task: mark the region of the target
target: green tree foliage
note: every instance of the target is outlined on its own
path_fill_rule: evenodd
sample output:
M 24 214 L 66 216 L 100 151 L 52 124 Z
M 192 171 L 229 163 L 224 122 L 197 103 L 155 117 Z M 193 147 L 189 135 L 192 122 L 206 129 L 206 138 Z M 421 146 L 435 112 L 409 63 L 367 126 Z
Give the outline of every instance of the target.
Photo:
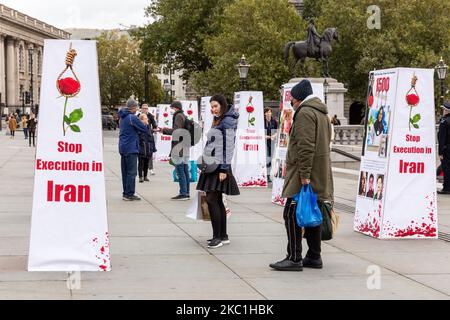
M 173 68 L 183 70 L 183 77 L 186 81 L 193 72 L 201 72 L 206 70 L 211 67 L 211 61 L 209 56 L 204 49 L 204 44 L 205 40 L 216 34 L 220 28 L 220 22 L 224 7 L 234 1 L 232 0 L 154 0 L 151 5 L 146 8 L 146 15 L 154 20 L 151 24 L 135 30 L 133 35 L 142 40 L 142 56 L 157 64 L 163 64 L 170 60 Z
M 368 0 L 355 1 L 351 0 L 323 0 L 321 9 L 316 9 L 321 15 L 316 19 L 319 32 L 328 27 L 337 27 L 341 37 L 341 41 L 334 49 L 333 55 L 330 61 L 330 72 L 332 76 L 348 86 L 350 97 L 354 99 L 364 99 L 367 90 L 368 72 L 375 69 L 381 69 L 395 67 L 411 67 L 434 68 L 442 54 L 448 62 L 449 55 L 450 33 L 450 2 L 446 0 L 429 0 L 425 1 L 415 0 L 380 0 L 376 1 Z M 381 10 L 381 29 L 369 29 L 366 22 L 370 16 L 366 9 L 373 4 L 378 5 Z
M 98 52 L 99 68 L 100 88 L 102 104 L 111 107 L 117 106 L 132 95 L 142 98 L 144 94 L 144 62 L 140 59 L 139 48 L 139 43 L 131 39 L 125 35 L 119 35 L 117 31 L 103 33 L 98 39 Z M 151 100 L 150 103 L 155 104 L 162 99 L 164 94 L 160 82 L 154 74 L 149 74 L 149 84 Z
M 303 3 L 304 7 L 303 12 L 303 19 L 316 18 L 321 16 L 323 2 L 327 0 L 304 0 Z
M 283 52 L 285 44 L 291 40 L 296 40 L 304 38 L 305 25 L 292 6 L 285 0 L 272 0 L 268 1 L 250 0 L 237 0 L 225 8 L 221 23 L 221 29 L 218 34 L 205 40 L 205 51 L 211 59 L 213 67 L 203 72 L 196 73 L 193 77 L 193 84 L 197 91 L 203 94 L 223 93 L 232 97 L 233 92 L 239 90 L 239 76 L 236 66 L 243 54 L 246 56 L 247 62 L 251 64 L 248 80 L 248 89 L 262 90 L 268 99 L 279 99 L 279 87 L 290 78 L 290 74 L 283 60 Z

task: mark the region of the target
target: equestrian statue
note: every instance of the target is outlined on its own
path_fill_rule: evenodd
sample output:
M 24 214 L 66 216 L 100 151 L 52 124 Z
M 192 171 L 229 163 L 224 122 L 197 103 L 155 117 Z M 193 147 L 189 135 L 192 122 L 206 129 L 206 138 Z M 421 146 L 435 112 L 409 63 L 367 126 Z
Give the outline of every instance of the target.
M 306 41 L 291 41 L 286 44 L 284 52 L 285 64 L 288 65 L 288 60 L 291 49 L 292 49 L 294 58 L 291 68 L 292 76 L 296 78 L 295 67 L 300 59 L 302 71 L 305 75 L 305 62 L 306 58 L 313 58 L 322 63 L 322 77 L 329 77 L 328 60 L 332 52 L 332 41 L 335 40 L 339 43 L 339 34 L 336 28 L 326 28 L 322 36 L 317 32 L 315 25 L 314 20 L 310 19 L 307 31 L 307 37 Z

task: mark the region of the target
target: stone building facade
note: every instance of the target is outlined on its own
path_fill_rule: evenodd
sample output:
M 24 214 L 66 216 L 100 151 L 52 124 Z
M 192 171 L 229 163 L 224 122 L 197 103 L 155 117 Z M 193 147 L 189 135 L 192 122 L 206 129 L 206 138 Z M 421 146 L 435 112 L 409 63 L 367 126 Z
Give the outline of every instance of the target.
M 70 33 L 54 27 L 1 4 L 0 5 L 0 106 L 4 107 L 3 113 L 14 112 L 18 109 L 22 112 L 30 112 L 31 108 L 39 105 L 39 95 L 41 78 L 44 39 L 70 39 Z

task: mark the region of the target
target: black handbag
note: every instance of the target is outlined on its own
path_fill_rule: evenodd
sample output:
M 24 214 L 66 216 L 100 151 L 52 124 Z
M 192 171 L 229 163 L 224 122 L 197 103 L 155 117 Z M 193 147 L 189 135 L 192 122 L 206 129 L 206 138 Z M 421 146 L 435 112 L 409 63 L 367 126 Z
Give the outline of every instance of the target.
M 197 161 L 197 165 L 198 169 L 200 169 L 202 173 L 212 173 L 218 169 L 219 165 L 219 164 L 214 163 L 210 164 L 205 163 L 203 157 L 201 155 Z

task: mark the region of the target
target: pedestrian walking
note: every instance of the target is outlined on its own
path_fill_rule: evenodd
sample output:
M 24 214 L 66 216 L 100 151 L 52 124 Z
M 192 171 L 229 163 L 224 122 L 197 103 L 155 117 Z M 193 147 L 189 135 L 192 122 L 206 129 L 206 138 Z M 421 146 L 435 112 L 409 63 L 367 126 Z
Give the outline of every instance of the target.
M 223 194 L 230 195 L 239 195 L 240 193 L 238 186 L 232 172 L 231 166 L 231 162 L 234 152 L 237 123 L 239 116 L 233 105 L 228 105 L 225 97 L 221 95 L 215 95 L 210 100 L 211 111 L 214 116 L 212 127 L 208 132 L 207 138 L 207 142 L 203 151 L 203 157 L 211 159 L 201 164 L 202 169 L 196 189 L 206 192 L 206 199 L 210 215 L 213 232 L 213 237 L 208 240 L 208 248 L 217 248 L 230 242 L 227 232 L 227 218 L 226 209 L 223 200 Z
M 156 152 L 155 143 L 153 136 L 153 133 L 149 126 L 149 120 L 146 114 L 142 113 L 139 117 L 143 124 L 147 126 L 148 129 L 147 132 L 139 132 L 139 159 L 138 163 L 139 181 L 141 183 L 151 181 L 148 179 L 149 165 L 150 161 L 153 157 L 153 153 Z
M 120 119 L 119 148 L 119 152 L 121 156 L 121 167 L 123 190 L 123 201 L 131 201 L 142 200 L 137 196 L 135 194 L 135 185 L 137 173 L 137 166 L 139 151 L 139 132 L 148 133 L 148 127 L 143 124 L 137 117 L 136 115 L 138 104 L 135 100 L 130 98 L 127 102 L 126 108 L 120 110 L 119 113 Z
M 30 118 L 28 122 L 28 134 L 29 146 L 30 148 L 32 143 L 34 148 L 35 146 L 35 142 L 37 125 L 37 121 L 36 117 L 34 113 L 30 113 Z
M 158 127 L 155 119 L 151 112 L 149 112 L 149 108 L 148 104 L 143 104 L 141 107 L 141 114 L 145 114 L 146 115 L 148 119 L 148 123 L 150 130 L 151 134 L 152 134 L 158 131 Z M 151 175 L 155 175 L 154 167 L 153 162 L 153 153 L 152 155 L 149 159 L 149 165 L 148 163 L 149 172 Z
M 15 132 L 17 129 L 17 122 L 16 118 L 12 115 L 9 120 L 9 124 L 8 124 L 11 136 L 11 139 L 14 139 L 15 137 Z
M 8 135 L 6 136 L 10 135 L 9 123 L 10 115 L 10 114 L 8 114 L 5 119 L 6 125 L 6 130 L 5 135 Z
M 340 120 L 338 119 L 337 115 L 334 115 L 332 119 L 331 118 L 331 123 L 335 126 L 340 126 L 341 124 Z
M 442 118 L 439 123 L 438 140 L 439 145 L 438 152 L 444 176 L 443 189 L 436 192 L 439 194 L 450 194 L 450 102 L 446 101 L 443 106 L 443 114 Z
M 302 259 L 302 229 L 296 224 L 296 208 L 297 204 L 293 199 L 294 195 L 298 194 L 303 186 L 310 184 L 313 190 L 317 195 L 319 207 L 323 213 L 325 209 L 329 209 L 333 200 L 333 181 L 330 156 L 331 125 L 329 120 L 327 106 L 317 97 L 313 95 L 311 83 L 307 80 L 303 80 L 291 90 L 291 103 L 295 111 L 286 158 L 286 175 L 282 195 L 287 200 L 283 215 L 288 238 L 287 255 L 284 260 L 271 264 L 270 267 L 281 271 L 302 271 L 303 267 L 316 268 L 322 268 L 321 249 L 321 235 L 322 225 L 312 228 L 305 228 L 305 236 L 309 249 L 304 259 Z
M 21 121 L 22 126 L 24 134 L 24 139 L 28 139 L 28 120 L 26 116 L 27 115 L 23 115 Z
M 179 182 L 179 194 L 170 199 L 178 201 L 190 200 L 190 175 L 189 171 L 190 149 L 191 146 L 190 139 L 182 139 L 183 132 L 176 130 L 186 130 L 186 117 L 183 111 L 181 102 L 175 100 L 170 106 L 174 111 L 172 128 L 163 128 L 162 133 L 166 135 L 172 135 L 176 134 L 181 139 L 172 139 L 172 143 L 170 156 L 171 160 L 175 167 Z
M 269 171 L 270 173 L 273 151 L 275 147 L 274 142 L 277 134 L 278 124 L 276 120 L 272 116 L 272 112 L 271 108 L 264 108 L 264 114 L 265 122 L 264 120 L 266 135 L 266 163 L 268 175 L 267 176 L 269 182 L 271 182 L 270 176 Z

